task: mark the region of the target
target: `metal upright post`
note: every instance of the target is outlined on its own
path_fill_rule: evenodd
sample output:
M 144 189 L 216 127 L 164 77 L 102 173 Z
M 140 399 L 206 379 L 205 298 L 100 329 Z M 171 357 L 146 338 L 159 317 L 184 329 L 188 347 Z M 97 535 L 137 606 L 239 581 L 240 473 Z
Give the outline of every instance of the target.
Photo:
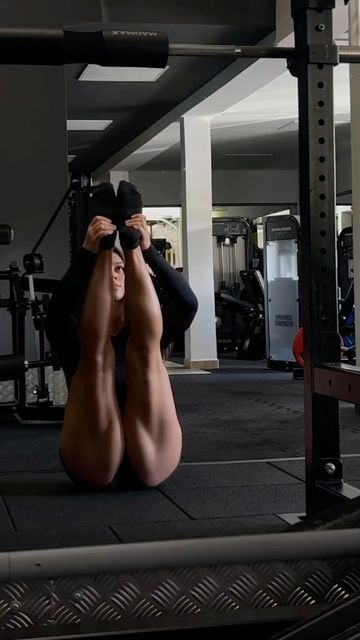
M 12 338 L 13 354 L 21 356 L 25 358 L 25 328 L 26 302 L 23 290 L 20 284 L 20 280 L 19 269 L 16 263 L 11 263 L 9 276 L 10 280 L 10 307 L 12 319 Z M 14 395 L 17 406 L 22 407 L 26 405 L 26 377 L 23 371 L 14 381 Z
M 336 266 L 335 173 L 333 94 L 333 68 L 338 62 L 338 49 L 333 43 L 332 24 L 332 11 L 335 7 L 335 0 L 292 0 L 292 15 L 294 20 L 296 60 L 293 72 L 298 77 L 299 111 L 299 160 L 301 239 L 300 264 L 301 308 L 304 336 L 304 352 L 305 358 L 304 377 L 306 483 L 306 503 L 307 515 L 312 514 L 333 503 L 335 493 L 326 490 L 331 487 L 342 489 L 342 464 L 340 456 L 339 407 L 338 399 L 317 394 L 314 387 L 314 367 L 321 363 L 340 362 L 340 340 L 338 334 L 337 282 Z

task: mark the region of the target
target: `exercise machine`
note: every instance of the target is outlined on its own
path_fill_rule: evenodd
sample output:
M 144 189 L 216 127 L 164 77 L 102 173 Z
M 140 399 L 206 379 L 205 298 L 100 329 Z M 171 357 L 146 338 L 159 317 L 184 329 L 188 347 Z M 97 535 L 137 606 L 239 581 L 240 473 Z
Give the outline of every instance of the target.
M 342 360 L 348 360 L 355 364 L 356 347 L 355 346 L 355 313 L 354 290 L 353 247 L 353 234 L 352 227 L 346 227 L 340 232 L 337 243 L 338 267 L 339 312 L 339 330 L 342 340 Z
M 261 271 L 257 269 L 250 269 L 248 270 L 241 270 L 240 275 L 242 280 L 243 286 L 240 297 L 242 302 L 246 302 L 254 307 L 254 311 L 248 319 L 241 337 L 241 343 L 236 356 L 240 359 L 260 360 L 264 358 L 266 346 L 265 321 L 265 312 L 264 305 L 265 297 L 264 280 Z
M 294 215 L 280 215 L 264 217 L 264 252 L 265 276 L 266 355 L 268 368 L 291 369 L 295 363 L 292 346 L 294 337 L 300 325 L 299 290 L 299 252 L 300 224 Z
M 45 328 L 44 326 L 49 298 L 49 293 L 53 291 L 57 282 L 49 279 L 34 279 L 33 273 L 43 273 L 44 263 L 40 254 L 27 255 L 24 258 L 24 274 L 14 260 L 11 262 L 8 269 L 0 272 L 0 281 L 8 281 L 9 289 L 8 298 L 1 298 L 1 307 L 6 308 L 11 316 L 12 342 L 12 354 L 0 355 L 0 381 L 13 381 L 14 387 L 14 401 L 0 405 L 1 412 L 14 412 L 23 419 L 50 420 L 61 420 L 63 415 L 63 407 L 55 407 L 50 397 L 46 376 L 46 369 L 51 366 L 55 371 L 60 369 L 50 351 L 46 350 Z M 27 360 L 25 356 L 26 352 L 26 329 L 25 322 L 28 311 L 30 311 L 37 340 L 38 354 L 38 360 Z M 27 402 L 27 388 L 26 373 L 31 369 L 37 369 L 37 383 L 32 390 L 34 402 Z M 35 292 L 42 291 L 42 296 L 38 297 Z
M 0 280 L 8 283 L 8 298 L 0 298 L 0 306 L 7 309 L 11 315 L 12 353 L 0 355 L 0 381 L 14 381 L 14 400 L 1 404 L 0 409 L 4 412 L 14 412 L 23 419 L 53 421 L 61 421 L 65 410 L 62 405 L 55 406 L 50 397 L 46 374 L 47 368 L 51 366 L 54 371 L 60 371 L 60 366 L 52 352 L 46 349 L 45 324 L 49 295 L 53 293 L 57 283 L 57 280 L 34 276 L 44 273 L 44 261 L 42 255 L 36 251 L 62 209 L 65 202 L 68 201 L 70 214 L 77 195 L 84 194 L 88 183 L 87 179 L 74 174 L 69 185 L 45 228 L 30 253 L 24 255 L 22 268 L 13 260 L 6 270 L 0 272 Z M 30 360 L 26 359 L 26 317 L 29 310 L 31 314 L 37 342 L 38 359 Z M 72 219 L 70 215 L 70 255 L 74 253 L 81 242 L 83 229 L 79 227 L 81 218 Z M 27 387 L 26 373 L 31 369 L 37 369 L 37 382 L 32 391 L 34 402 L 27 402 Z M 0 225 L 0 243 L 9 245 L 15 236 L 13 230 L 6 225 Z
M 220 218 L 213 220 L 213 246 L 215 301 L 217 344 L 218 352 L 222 354 L 228 353 L 235 354 L 237 358 L 253 360 L 264 358 L 264 289 L 262 275 L 260 271 L 252 269 L 252 264 L 261 265 L 261 251 L 252 245 L 252 230 L 250 222 L 243 218 Z
M 248 266 L 250 251 L 250 226 L 246 220 L 239 218 L 214 218 L 212 224 L 213 246 L 214 279 L 217 349 L 219 354 L 238 352 L 238 340 L 243 328 L 243 318 L 253 314 L 253 306 L 240 300 L 240 292 L 241 288 L 240 271 Z
M 240 287 L 240 280 L 239 275 L 241 270 L 249 268 L 251 257 L 251 228 L 248 220 L 241 218 L 214 218 L 212 225 L 213 247 L 214 277 L 214 285 L 215 291 L 226 290 L 231 294 L 238 291 Z
M 345 298 L 353 281 L 354 274 L 353 263 L 353 236 L 352 227 L 345 227 L 340 233 L 337 240 L 338 275 L 338 279 L 339 295 L 341 299 Z
M 234 353 L 238 359 L 251 360 L 259 360 L 265 357 L 265 328 L 264 305 L 264 283 L 261 272 L 256 270 L 241 270 L 239 274 L 241 283 L 237 295 L 231 294 L 226 289 L 215 292 L 215 302 L 217 329 L 217 344 L 219 353 Z

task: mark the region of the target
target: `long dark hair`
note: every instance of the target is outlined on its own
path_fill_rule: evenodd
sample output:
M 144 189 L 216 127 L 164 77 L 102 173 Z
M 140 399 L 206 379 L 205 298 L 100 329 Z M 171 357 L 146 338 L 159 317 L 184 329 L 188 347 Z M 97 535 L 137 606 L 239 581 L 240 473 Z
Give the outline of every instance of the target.
M 114 246 L 113 248 L 113 252 L 116 253 L 125 263 L 125 257 L 122 249 L 118 247 Z

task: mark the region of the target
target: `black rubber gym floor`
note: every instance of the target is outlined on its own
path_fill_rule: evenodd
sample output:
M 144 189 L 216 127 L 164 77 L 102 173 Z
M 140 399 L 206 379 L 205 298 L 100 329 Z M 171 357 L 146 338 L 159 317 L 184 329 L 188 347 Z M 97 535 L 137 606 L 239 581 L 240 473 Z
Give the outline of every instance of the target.
M 203 374 L 184 374 L 171 376 L 178 412 L 184 429 L 184 446 L 182 462 L 175 474 L 158 489 L 124 490 L 115 485 L 106 492 L 85 492 L 74 486 L 63 471 L 58 456 L 59 425 L 52 423 L 23 423 L 13 418 L 0 420 L 0 551 L 26 549 L 106 544 L 152 540 L 275 532 L 285 530 L 297 514 L 305 511 L 304 478 L 303 383 L 292 378 L 292 374 L 269 371 L 263 363 L 242 363 L 238 361 L 224 361 L 219 371 Z M 351 405 L 341 404 L 342 444 L 345 480 L 360 488 L 360 417 Z

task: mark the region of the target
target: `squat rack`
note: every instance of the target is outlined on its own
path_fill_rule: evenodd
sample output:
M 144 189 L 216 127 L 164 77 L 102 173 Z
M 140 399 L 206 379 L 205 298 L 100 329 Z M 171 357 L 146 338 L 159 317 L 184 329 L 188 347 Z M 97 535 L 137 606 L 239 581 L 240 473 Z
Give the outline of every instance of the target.
M 289 70 L 298 80 L 299 108 L 299 179 L 301 232 L 301 298 L 305 352 L 304 381 L 306 483 L 306 507 L 308 516 L 336 502 L 349 500 L 360 495 L 360 491 L 344 483 L 340 450 L 339 400 L 357 403 L 360 395 L 360 368 L 340 364 L 340 342 L 338 334 L 335 208 L 335 168 L 333 94 L 333 67 L 339 63 L 360 63 L 360 47 L 337 47 L 333 41 L 332 25 L 335 0 L 292 0 L 291 6 L 295 32 L 295 47 L 276 47 L 169 44 L 166 33 L 154 31 L 105 30 L 88 32 L 69 30 L 0 29 L 0 64 L 18 64 L 59 65 L 77 62 L 83 62 L 114 66 L 140 66 L 165 67 L 169 56 L 226 56 L 230 58 L 283 58 L 287 60 Z

